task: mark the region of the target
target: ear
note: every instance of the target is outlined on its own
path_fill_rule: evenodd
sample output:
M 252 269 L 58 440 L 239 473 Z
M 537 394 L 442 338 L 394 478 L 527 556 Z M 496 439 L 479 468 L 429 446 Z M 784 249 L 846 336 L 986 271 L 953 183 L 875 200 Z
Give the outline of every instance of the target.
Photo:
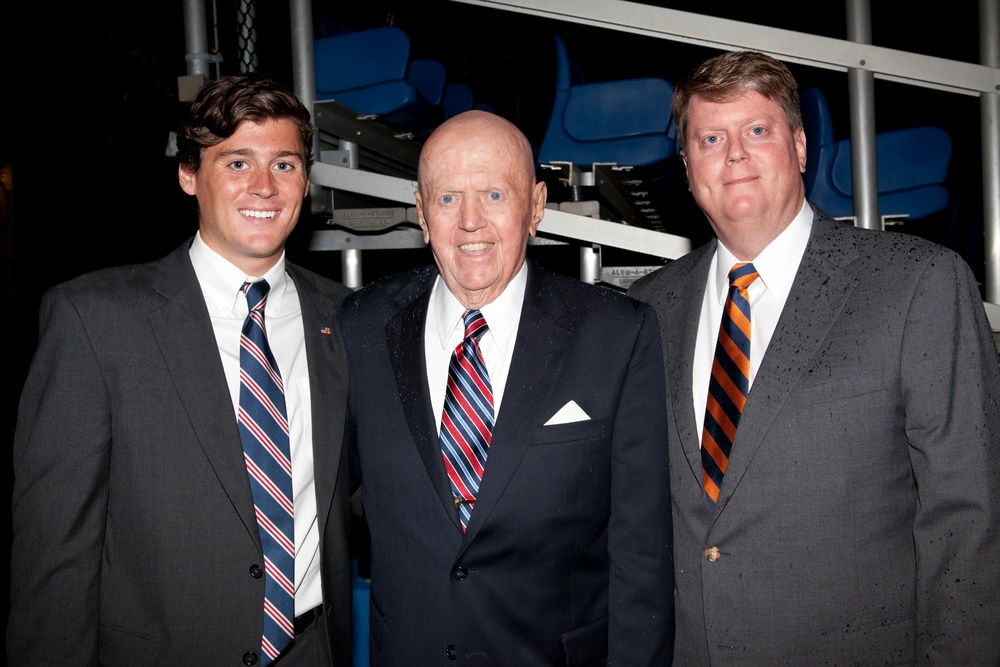
M 544 216 L 545 206 L 547 199 L 547 184 L 543 181 L 539 181 L 534 186 L 532 190 L 531 213 L 531 220 L 529 226 L 529 232 L 530 236 L 536 236 L 537 229 Z
M 190 195 L 195 195 L 196 191 L 197 173 L 188 171 L 182 166 L 178 166 L 178 177 L 180 186 L 184 192 Z
M 806 137 L 804 132 L 804 128 L 800 127 L 793 133 L 795 147 L 800 167 L 800 172 L 805 174 L 806 168 L 806 158 L 807 154 Z
M 678 152 L 685 170 L 685 180 L 687 184 L 689 192 L 691 190 L 690 185 L 690 177 L 688 163 L 688 159 L 685 151 L 682 150 Z
M 425 244 L 430 243 L 430 238 L 429 229 L 424 216 L 421 194 L 420 194 L 419 190 L 414 192 L 416 211 L 419 225 L 423 233 L 423 240 Z

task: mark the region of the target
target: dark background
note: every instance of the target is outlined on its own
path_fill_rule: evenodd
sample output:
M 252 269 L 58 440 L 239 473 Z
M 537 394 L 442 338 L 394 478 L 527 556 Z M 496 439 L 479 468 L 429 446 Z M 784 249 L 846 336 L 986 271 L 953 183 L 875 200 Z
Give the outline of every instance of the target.
M 7 400 L 4 443 L 12 440 L 17 400 L 36 340 L 36 314 L 41 293 L 50 286 L 92 269 L 159 258 L 192 234 L 197 226 L 193 201 L 178 189 L 175 160 L 166 156 L 167 141 L 182 108 L 177 96 L 177 77 L 186 74 L 183 11 L 180 1 L 111 7 L 112 3 L 65 3 L 58 9 L 38 2 L 6 7 L 0 25 L 3 69 L 0 104 L 0 285 L 12 354 L 4 373 Z M 368 0 L 361 2 L 318 0 L 313 4 L 317 31 L 330 19 L 356 30 L 394 24 L 410 34 L 413 57 L 433 57 L 445 64 L 450 79 L 469 83 L 477 97 L 519 126 L 536 146 L 542 142 L 555 80 L 551 36 L 559 33 L 589 81 L 656 75 L 673 82 L 716 50 L 439 0 Z M 954 218 L 909 222 L 905 230 L 935 239 L 958 250 L 982 278 L 982 195 L 978 98 L 876 81 L 876 129 L 880 131 L 925 124 L 946 128 L 955 146 L 947 184 L 955 200 Z M 918 11 L 911 3 L 872 2 L 873 38 L 875 45 L 968 62 L 978 62 L 977 0 L 958 0 Z M 652 4 L 836 38 L 847 38 L 844 3 L 703 3 L 681 0 Z M 292 85 L 289 10 L 286 2 L 257 3 L 258 70 Z M 801 86 L 818 85 L 829 99 L 838 139 L 849 137 L 846 74 L 791 64 Z M 290 240 L 290 259 L 337 279 L 341 273 L 339 253 L 310 252 L 304 247 L 317 221 L 306 217 Z M 235 20 L 232 0 L 217 0 L 223 74 L 239 71 L 231 34 Z M 401 268 L 401 263 L 429 263 L 429 252 L 409 253 L 404 260 L 382 253 L 365 260 L 365 280 Z M 707 235 L 707 225 L 686 196 L 678 199 L 675 212 L 695 239 Z M 10 494 L 10 473 L 1 494 Z

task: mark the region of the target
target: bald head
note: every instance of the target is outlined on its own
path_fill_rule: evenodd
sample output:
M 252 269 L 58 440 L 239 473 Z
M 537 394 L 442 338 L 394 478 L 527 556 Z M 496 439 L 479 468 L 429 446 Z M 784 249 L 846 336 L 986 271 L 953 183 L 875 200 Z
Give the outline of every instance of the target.
M 544 212 L 546 189 L 544 182 L 536 183 L 531 144 L 517 127 L 501 117 L 482 111 L 469 111 L 446 121 L 425 142 L 420 158 L 416 199 L 418 220 L 446 286 L 466 308 L 478 308 L 490 303 L 500 295 L 524 264 L 528 238 L 534 235 Z
M 442 159 L 442 154 L 449 148 L 477 145 L 490 145 L 495 152 L 505 154 L 511 168 L 523 171 L 523 175 L 530 183 L 534 182 L 535 170 L 531 145 L 519 128 L 505 118 L 485 111 L 471 110 L 455 116 L 441 124 L 426 141 L 421 152 L 418 167 L 418 185 L 424 181 L 428 172 Z

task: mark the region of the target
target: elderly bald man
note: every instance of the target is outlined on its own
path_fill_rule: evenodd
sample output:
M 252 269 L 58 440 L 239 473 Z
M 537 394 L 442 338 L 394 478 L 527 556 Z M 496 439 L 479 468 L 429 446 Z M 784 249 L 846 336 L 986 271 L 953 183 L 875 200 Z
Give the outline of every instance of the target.
M 546 184 L 536 181 L 530 143 L 515 126 L 499 116 L 473 110 L 447 121 L 428 138 L 421 153 L 416 199 L 419 222 L 436 264 L 390 277 L 361 289 L 344 303 L 342 324 L 350 363 L 349 417 L 361 476 L 361 499 L 371 534 L 371 659 L 374 666 L 451 664 L 538 665 L 669 665 L 673 640 L 673 579 L 663 371 L 657 319 L 650 308 L 617 292 L 547 271 L 526 258 L 528 237 L 534 235 L 545 211 Z

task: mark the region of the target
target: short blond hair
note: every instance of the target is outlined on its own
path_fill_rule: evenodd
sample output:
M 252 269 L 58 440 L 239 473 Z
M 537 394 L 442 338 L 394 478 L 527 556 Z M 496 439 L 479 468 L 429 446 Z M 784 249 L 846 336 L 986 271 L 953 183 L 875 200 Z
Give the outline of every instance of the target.
M 785 64 L 775 58 L 756 51 L 733 51 L 711 58 L 694 69 L 676 85 L 672 101 L 672 110 L 677 129 L 677 138 L 680 150 L 685 147 L 686 131 L 691 100 L 696 95 L 714 103 L 725 103 L 750 92 L 756 92 L 777 103 L 785 112 L 790 128 L 793 132 L 803 127 L 797 82 Z

